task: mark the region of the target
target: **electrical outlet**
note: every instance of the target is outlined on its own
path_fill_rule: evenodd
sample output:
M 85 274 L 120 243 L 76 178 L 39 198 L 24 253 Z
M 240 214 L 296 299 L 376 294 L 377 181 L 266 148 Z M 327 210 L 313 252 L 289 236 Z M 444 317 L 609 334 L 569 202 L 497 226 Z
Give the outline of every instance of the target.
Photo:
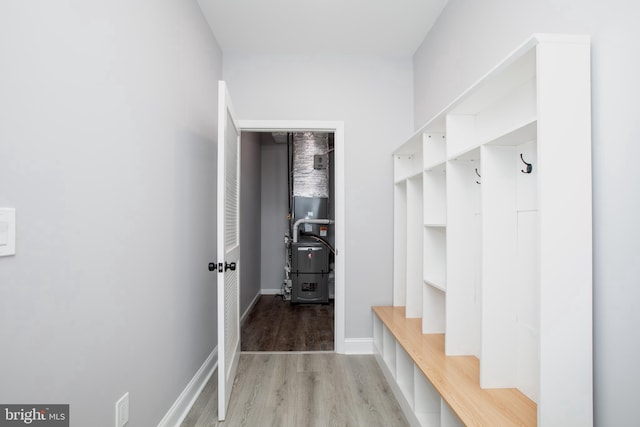
M 129 393 L 127 392 L 117 401 L 115 406 L 116 416 L 116 427 L 124 427 L 128 423 L 129 419 Z

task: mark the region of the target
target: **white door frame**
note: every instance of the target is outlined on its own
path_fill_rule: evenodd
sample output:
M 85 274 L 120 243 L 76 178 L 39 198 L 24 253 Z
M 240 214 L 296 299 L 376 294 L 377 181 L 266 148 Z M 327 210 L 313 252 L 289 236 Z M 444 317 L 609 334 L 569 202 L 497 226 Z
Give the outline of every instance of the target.
M 307 121 L 285 120 L 237 120 L 240 131 L 266 132 L 285 131 L 311 131 L 334 132 L 334 167 L 335 193 L 334 197 L 335 203 L 335 247 L 336 251 L 335 262 L 335 279 L 334 348 L 336 353 L 346 353 L 345 334 L 345 263 L 346 257 L 345 220 L 346 216 L 345 205 L 345 157 L 344 134 L 344 122 L 338 121 Z

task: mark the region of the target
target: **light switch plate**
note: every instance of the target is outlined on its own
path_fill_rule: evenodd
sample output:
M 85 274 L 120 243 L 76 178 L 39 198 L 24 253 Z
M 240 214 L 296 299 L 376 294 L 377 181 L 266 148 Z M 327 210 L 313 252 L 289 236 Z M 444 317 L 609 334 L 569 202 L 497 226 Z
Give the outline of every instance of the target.
M 0 208 L 0 256 L 6 256 L 15 255 L 15 237 L 16 232 L 15 209 L 13 208 Z

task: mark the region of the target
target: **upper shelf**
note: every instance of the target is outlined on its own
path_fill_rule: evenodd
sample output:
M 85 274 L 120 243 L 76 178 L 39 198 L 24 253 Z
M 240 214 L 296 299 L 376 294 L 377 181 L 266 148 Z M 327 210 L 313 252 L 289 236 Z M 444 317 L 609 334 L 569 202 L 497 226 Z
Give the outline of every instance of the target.
M 526 93 L 531 87 L 531 82 L 535 83 L 536 75 L 536 45 L 543 42 L 575 44 L 590 44 L 589 36 L 579 35 L 535 34 L 508 55 L 504 60 L 490 70 L 468 89 L 422 126 L 397 149 L 393 154 L 414 154 L 423 150 L 422 143 L 424 134 L 446 134 L 446 115 L 469 115 L 474 116 L 486 112 L 485 117 L 491 118 L 491 107 L 510 94 Z M 479 123 L 478 139 L 473 143 L 478 146 L 499 139 L 501 135 L 508 133 L 509 129 L 494 129 L 490 126 L 484 129 L 485 123 Z M 516 118 L 512 121 L 513 126 L 528 120 L 535 120 L 535 113 L 523 109 L 520 117 Z M 425 157 L 425 166 L 438 162 Z
M 482 83 L 476 83 L 472 93 L 466 93 L 461 97 L 456 105 L 449 109 L 449 113 L 453 114 L 470 115 L 474 115 L 480 112 L 485 111 L 512 92 L 518 89 L 525 82 L 535 79 L 536 64 L 535 57 L 535 49 L 531 50 L 503 69 L 496 70 L 497 76 L 482 81 Z
M 441 112 L 438 116 L 449 113 L 458 114 L 475 114 L 485 109 L 528 80 L 535 78 L 536 74 L 536 60 L 534 47 L 538 44 L 544 42 L 575 44 L 590 44 L 590 36 L 580 35 L 535 34 L 509 54 L 506 58 L 491 69 L 474 84 L 459 96 Z

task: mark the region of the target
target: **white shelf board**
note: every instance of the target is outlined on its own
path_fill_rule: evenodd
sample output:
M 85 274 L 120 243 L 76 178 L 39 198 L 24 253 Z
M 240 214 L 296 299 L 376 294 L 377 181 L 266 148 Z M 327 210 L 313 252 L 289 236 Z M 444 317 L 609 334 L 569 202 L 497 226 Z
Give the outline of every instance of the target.
M 422 175 L 422 171 L 418 171 L 409 174 L 405 176 L 404 175 L 398 178 L 394 181 L 395 184 L 399 184 L 403 182 L 407 181 L 411 179 L 416 178 Z
M 423 140 L 422 137 L 423 132 L 416 132 L 409 138 L 397 149 L 393 153 L 394 156 L 401 155 L 411 155 L 422 151 Z
M 425 223 L 424 225 L 425 227 L 434 228 L 446 228 L 446 224 L 442 223 Z
M 446 161 L 443 157 L 443 159 L 437 159 L 437 160 L 433 162 L 425 163 L 424 167 L 424 171 L 429 172 L 436 172 L 440 171 L 445 172 L 446 170 Z
M 448 161 L 464 161 L 471 162 L 476 161 L 479 165 L 480 153 L 480 146 L 483 144 L 475 144 L 459 152 L 455 153 L 449 157 Z
M 417 129 L 409 138 L 393 152 L 394 155 L 401 154 L 412 154 L 421 150 L 422 150 L 423 138 L 423 134 L 445 134 L 445 117 L 442 115 L 437 115 Z
M 515 126 L 508 131 L 500 135 L 485 142 L 486 145 L 507 146 L 516 146 L 537 139 L 537 117 L 533 117 L 528 119 L 524 122 Z
M 480 168 L 480 145 L 476 144 L 467 149 L 459 152 L 453 155 L 449 159 L 449 161 L 458 162 L 462 163 L 463 162 L 471 164 L 476 164 Z
M 423 280 L 425 284 L 436 289 L 445 293 L 446 293 L 446 284 L 444 280 L 440 280 L 432 278 L 424 278 Z
M 405 178 L 414 176 L 421 173 L 423 168 L 422 151 L 409 154 L 394 154 L 394 178 L 396 181 L 405 179 Z

